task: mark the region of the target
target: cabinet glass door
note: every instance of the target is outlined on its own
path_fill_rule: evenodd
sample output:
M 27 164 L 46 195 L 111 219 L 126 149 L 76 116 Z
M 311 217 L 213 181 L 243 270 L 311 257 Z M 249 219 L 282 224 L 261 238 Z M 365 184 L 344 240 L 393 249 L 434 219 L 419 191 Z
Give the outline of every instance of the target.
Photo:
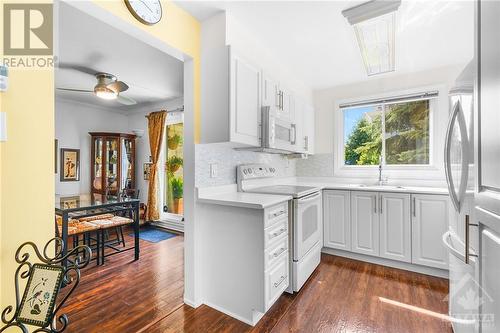
M 94 180 L 92 186 L 95 191 L 99 191 L 103 190 L 102 187 L 103 162 L 103 158 L 102 154 L 103 150 L 103 139 L 98 137 L 93 139 L 94 162 L 93 168 L 94 176 Z
M 105 152 L 106 156 L 105 179 L 105 184 L 107 192 L 112 194 L 116 194 L 118 190 L 118 180 L 119 182 L 118 171 L 119 143 L 118 138 L 106 138 L 106 148 Z

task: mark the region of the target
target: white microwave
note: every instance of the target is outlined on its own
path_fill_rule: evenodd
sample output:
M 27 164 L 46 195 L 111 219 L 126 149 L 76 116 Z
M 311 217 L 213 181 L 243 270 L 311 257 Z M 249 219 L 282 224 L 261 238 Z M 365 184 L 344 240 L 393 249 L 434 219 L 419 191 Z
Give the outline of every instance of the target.
M 278 116 L 275 108 L 270 106 L 262 106 L 262 148 L 268 151 L 283 152 L 287 153 L 295 151 L 297 136 L 296 124 L 283 119 Z

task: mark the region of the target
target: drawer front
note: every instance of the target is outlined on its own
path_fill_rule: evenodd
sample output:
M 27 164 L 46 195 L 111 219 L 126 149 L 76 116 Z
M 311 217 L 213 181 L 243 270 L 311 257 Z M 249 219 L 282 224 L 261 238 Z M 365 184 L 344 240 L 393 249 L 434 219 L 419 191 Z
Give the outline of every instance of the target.
M 271 226 L 272 225 L 278 221 L 285 218 L 288 218 L 288 203 L 286 202 L 272 207 L 265 210 L 265 227 Z
M 269 247 L 265 252 L 265 270 L 267 270 L 272 266 L 284 256 L 288 254 L 288 241 L 289 241 L 287 236 L 283 236 L 277 243 Z
M 288 220 L 287 218 L 283 218 L 282 220 L 265 229 L 264 232 L 265 233 L 264 237 L 265 239 L 264 244 L 266 250 L 271 244 L 272 244 L 283 237 L 288 234 Z
M 285 256 L 278 260 L 280 261 L 273 268 L 266 272 L 266 287 L 265 285 L 266 293 L 266 312 L 281 295 L 289 285 L 289 256 Z

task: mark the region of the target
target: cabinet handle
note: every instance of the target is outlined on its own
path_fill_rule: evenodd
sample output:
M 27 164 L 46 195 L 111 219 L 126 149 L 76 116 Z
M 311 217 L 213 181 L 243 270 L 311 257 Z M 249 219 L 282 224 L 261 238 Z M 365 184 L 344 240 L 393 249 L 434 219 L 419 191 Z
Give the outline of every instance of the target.
M 413 216 L 416 217 L 416 201 L 414 196 L 413 198 L 413 202 L 412 206 Z
M 380 209 L 380 214 L 384 213 L 383 212 L 383 197 L 381 194 L 380 199 L 380 206 L 379 211 Z
M 374 212 L 376 215 L 377 211 L 377 201 L 376 196 L 372 197 L 374 198 L 373 202 L 374 200 Z
M 274 232 L 273 234 L 273 238 L 277 237 L 285 232 L 286 230 L 285 228 L 281 228 L 278 232 Z
M 304 148 L 307 152 L 308 148 L 308 136 L 305 136 L 304 139 L 305 143 L 304 141 Z
M 275 258 L 281 255 L 286 249 L 282 247 L 279 251 L 274 253 L 273 256 Z
M 287 277 L 286 275 L 282 275 L 280 278 L 280 280 L 274 283 L 274 287 L 276 288 L 284 282 Z
M 281 104 L 280 109 L 283 110 L 284 110 L 284 94 L 282 90 L 281 93 Z
M 296 127 L 296 124 L 291 124 L 291 128 L 293 131 L 293 138 L 291 142 L 289 143 L 293 145 L 297 144 L 296 143 L 297 133 Z
M 283 210 L 280 211 L 272 214 L 270 214 L 270 218 L 275 218 L 285 214 L 286 212 Z
M 473 226 L 478 227 L 478 224 L 474 224 L 470 223 L 470 219 L 469 215 L 465 215 L 465 263 L 468 264 L 469 264 L 469 257 L 471 256 L 478 257 L 478 255 L 474 254 L 470 254 L 469 244 L 470 242 L 470 234 L 469 230 L 470 226 Z

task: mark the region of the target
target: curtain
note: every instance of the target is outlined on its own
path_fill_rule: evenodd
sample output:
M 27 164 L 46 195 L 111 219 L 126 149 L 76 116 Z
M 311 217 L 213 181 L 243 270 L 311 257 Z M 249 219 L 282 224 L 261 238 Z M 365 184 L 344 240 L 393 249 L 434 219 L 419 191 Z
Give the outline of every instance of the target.
M 160 216 L 157 197 L 158 187 L 159 183 L 157 177 L 158 163 L 164 136 L 167 111 L 151 112 L 147 117 L 148 119 L 148 127 L 150 147 L 152 163 L 150 170 L 150 174 L 148 190 L 148 198 L 147 203 L 148 207 L 146 220 L 150 221 L 154 220 L 158 220 Z

